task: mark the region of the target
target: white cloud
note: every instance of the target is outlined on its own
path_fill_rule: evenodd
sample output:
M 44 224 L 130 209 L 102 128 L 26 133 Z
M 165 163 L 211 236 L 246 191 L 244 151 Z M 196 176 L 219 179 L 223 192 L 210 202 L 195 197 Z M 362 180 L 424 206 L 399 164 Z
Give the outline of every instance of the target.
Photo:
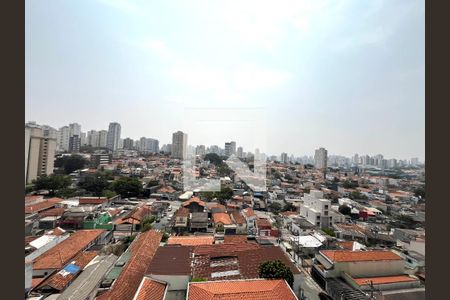
M 144 40 L 136 42 L 137 46 L 142 48 L 147 49 L 157 54 L 162 58 L 168 59 L 170 58 L 174 58 L 173 54 L 168 47 L 167 47 L 165 42 L 161 40 L 149 39 L 144 39 Z

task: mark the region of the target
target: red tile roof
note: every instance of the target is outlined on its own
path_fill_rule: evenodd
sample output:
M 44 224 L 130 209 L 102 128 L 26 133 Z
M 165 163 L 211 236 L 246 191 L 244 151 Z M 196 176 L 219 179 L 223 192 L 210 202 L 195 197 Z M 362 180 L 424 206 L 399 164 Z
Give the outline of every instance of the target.
M 283 280 L 272 280 L 259 279 L 255 280 L 244 280 L 212 282 L 207 282 L 189 283 L 187 300 L 213 300 L 217 299 L 224 300 L 270 300 L 274 299 L 291 300 L 297 300 L 297 298 L 286 282 Z
M 150 230 L 140 234 L 133 242 L 130 247 L 131 257 L 109 291 L 97 297 L 97 300 L 106 300 L 104 299 L 113 300 L 117 299 L 124 300 L 132 300 L 149 265 L 160 243 L 163 234 L 154 230 Z
M 231 214 L 232 217 L 236 224 L 245 224 L 246 222 L 244 218 L 240 213 L 239 211 L 233 211 Z
M 80 230 L 71 235 L 70 237 L 65 240 L 44 253 L 36 259 L 33 265 L 33 269 L 60 269 L 78 254 L 82 251 L 92 242 L 102 234 L 105 231 L 101 229 L 95 229 L 91 230 Z
M 247 243 L 248 241 L 247 236 L 245 235 L 225 235 L 224 238 L 224 243 Z
M 40 212 L 47 209 L 53 208 L 57 202 L 58 201 L 54 200 L 48 199 L 48 200 L 27 206 L 25 206 L 25 214 L 28 214 Z M 59 202 L 63 201 L 62 200 L 61 198 Z M 57 198 L 51 198 L 54 199 L 59 199 Z
M 252 208 L 249 208 L 245 209 L 242 211 L 247 218 L 254 216 L 255 216 L 255 214 Z
M 213 217 L 213 222 L 216 223 L 221 223 L 225 225 L 232 225 L 233 223 L 230 217 L 227 213 L 215 213 L 211 216 Z
M 188 217 L 190 213 L 189 209 L 182 207 L 180 207 L 174 214 L 175 217 Z
M 269 228 L 269 230 L 272 226 L 271 222 L 268 219 L 264 218 L 258 218 L 256 221 L 257 227 L 260 228 Z
M 81 197 L 83 198 L 79 198 L 79 204 L 82 205 L 88 205 L 92 204 L 93 205 L 97 205 L 102 204 L 109 201 L 109 199 L 105 197 Z
M 384 284 L 397 283 L 403 282 L 418 281 L 418 279 L 411 277 L 407 275 L 400 275 L 398 276 L 392 276 L 378 277 L 358 278 L 353 278 L 354 281 L 359 285 L 369 285 L 371 280 L 374 285 Z
M 65 208 L 53 208 L 46 210 L 39 213 L 40 218 L 41 217 L 54 216 L 62 216 L 64 213 L 65 212 Z
M 397 260 L 403 260 L 400 256 L 391 251 L 380 250 L 364 251 L 335 250 L 324 250 L 320 252 L 332 262 L 345 262 L 368 261 L 376 261 Z
M 189 200 L 184 202 L 183 205 L 184 207 L 187 206 L 192 203 L 196 203 L 203 207 L 206 206 L 206 203 L 198 198 L 199 197 L 193 197 Z
M 65 275 L 60 272 L 54 274 L 49 277 L 38 286 L 37 289 L 47 286 L 59 291 L 63 291 L 74 279 L 80 273 L 71 274 L 73 273 L 65 274 Z M 77 266 L 83 271 L 84 267 L 98 255 L 98 251 L 86 251 L 88 252 L 83 252 L 79 254 L 75 257 L 71 263 Z
M 191 246 L 206 245 L 210 245 L 214 243 L 214 237 L 212 236 L 170 236 L 167 243 L 170 245 L 173 244 L 179 244 L 185 246 Z
M 147 277 L 144 277 L 139 288 L 137 292 L 134 300 L 163 300 L 164 298 L 165 293 L 167 285 L 166 283 L 163 283 L 152 279 Z
M 297 267 L 293 264 L 284 252 L 278 247 L 272 246 L 264 247 L 256 243 L 225 243 L 206 246 L 198 246 L 193 249 L 194 256 L 192 268 L 192 274 L 193 278 L 204 278 L 209 280 L 238 279 L 259 278 L 259 266 L 264 262 L 268 261 L 279 260 L 289 267 L 294 274 L 299 274 L 300 272 Z M 219 275 L 223 272 L 229 271 L 238 271 L 238 273 Z

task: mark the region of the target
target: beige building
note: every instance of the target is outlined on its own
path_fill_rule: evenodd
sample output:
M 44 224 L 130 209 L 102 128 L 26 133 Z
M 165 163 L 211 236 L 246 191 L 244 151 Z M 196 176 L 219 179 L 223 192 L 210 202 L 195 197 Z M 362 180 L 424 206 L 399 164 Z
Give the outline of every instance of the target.
M 45 137 L 41 128 L 35 127 L 25 127 L 25 184 L 31 183 L 35 179 L 40 176 L 45 174 L 48 175 L 53 173 L 55 152 L 56 150 L 56 138 Z
M 173 133 L 172 140 L 172 150 L 171 154 L 172 158 L 183 159 L 185 159 L 187 155 L 187 134 L 180 131 Z

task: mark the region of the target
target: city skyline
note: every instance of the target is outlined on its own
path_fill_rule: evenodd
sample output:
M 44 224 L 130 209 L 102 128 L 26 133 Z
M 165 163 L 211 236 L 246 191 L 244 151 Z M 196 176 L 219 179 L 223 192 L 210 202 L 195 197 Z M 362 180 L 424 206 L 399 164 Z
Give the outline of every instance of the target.
M 283 152 L 310 155 L 320 146 L 334 153 L 351 157 L 356 153 L 382 153 L 387 157 L 425 159 L 424 132 L 424 1 L 390 1 L 384 2 L 340 1 L 282 2 L 274 6 L 260 1 L 256 12 L 252 3 L 239 4 L 240 12 L 236 12 L 234 3 L 191 2 L 155 3 L 115 1 L 61 2 L 41 1 L 37 3 L 26 1 L 26 119 L 58 128 L 76 122 L 82 124 L 83 131 L 107 129 L 109 122 L 115 121 L 123 125 L 121 136 L 138 139 L 142 136 L 156 138 L 163 144 L 170 143 L 171 134 L 179 130 L 189 134 L 189 145 L 222 145 L 226 141 L 235 141 L 246 150 L 259 147 L 250 141 L 254 133 L 245 126 L 247 120 L 264 119 L 266 123 L 266 142 L 262 152 L 279 154 Z M 207 131 L 201 130 L 200 117 L 189 118 L 195 109 L 200 116 L 207 108 L 217 121 L 208 120 Z M 241 119 L 230 122 L 221 116 L 230 109 L 242 115 Z M 204 4 L 207 9 L 197 9 Z

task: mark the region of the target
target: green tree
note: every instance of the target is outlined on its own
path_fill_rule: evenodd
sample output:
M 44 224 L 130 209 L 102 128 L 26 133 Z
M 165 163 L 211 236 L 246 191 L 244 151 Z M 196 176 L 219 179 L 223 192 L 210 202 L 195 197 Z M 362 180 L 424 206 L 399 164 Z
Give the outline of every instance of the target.
M 69 174 L 77 170 L 82 169 L 86 166 L 89 162 L 81 156 L 79 155 L 73 155 L 69 156 L 66 156 L 60 157 L 55 160 L 54 166 L 58 168 L 62 168 L 63 169 L 65 174 Z
M 33 185 L 35 190 L 49 190 L 51 194 L 54 194 L 54 192 L 60 189 L 67 188 L 71 183 L 72 182 L 70 177 L 62 175 L 54 174 L 49 175 L 51 176 L 43 175 L 39 177 L 33 181 Z
M 270 210 L 274 213 L 277 214 L 280 212 L 282 207 L 280 203 L 276 202 L 272 202 L 269 206 Z
M 419 195 L 422 199 L 425 198 L 425 191 L 424 187 L 417 187 L 419 188 L 415 189 L 414 193 L 416 197 L 419 197 Z
M 349 180 L 347 180 L 343 182 L 343 187 L 346 188 L 353 188 L 358 187 L 358 184 L 351 181 Z
M 169 233 L 165 232 L 164 231 L 161 242 L 165 243 L 169 239 L 170 235 Z
M 326 233 L 326 234 L 330 236 L 335 237 L 336 235 L 333 229 L 329 228 L 322 228 L 322 231 Z
M 149 230 L 152 229 L 153 226 L 152 225 L 155 221 L 155 217 L 153 216 L 149 217 L 147 217 L 142 220 L 141 223 L 141 231 L 144 232 Z
M 77 190 L 72 188 L 61 188 L 63 189 L 59 189 L 55 194 L 57 197 L 64 198 L 68 198 L 75 197 L 77 194 Z
M 90 175 L 84 178 L 84 180 L 79 183 L 78 186 L 83 189 L 87 191 L 92 193 L 95 196 L 101 196 L 103 193 L 110 185 L 106 176 L 106 175 L 103 174 L 99 172 L 92 175 Z
M 207 279 L 203 278 L 194 278 L 190 281 L 193 282 L 202 282 L 207 281 Z
M 350 215 L 351 213 L 351 208 L 349 206 L 345 205 L 340 205 L 338 209 L 340 213 L 346 215 Z
M 223 164 L 223 159 L 218 155 L 214 153 L 209 153 L 205 155 L 204 160 L 209 162 L 217 166 L 219 166 Z
M 290 202 L 289 202 L 285 204 L 282 210 L 283 211 L 294 211 L 295 209 L 292 203 Z
M 267 261 L 263 263 L 259 266 L 259 276 L 260 278 L 271 279 L 284 279 L 293 288 L 294 278 L 292 271 L 283 263 L 279 260 L 274 260 L 276 261 Z
M 141 183 L 137 178 L 125 177 L 121 177 L 121 178 L 113 182 L 112 186 L 112 190 L 123 197 L 136 197 L 140 195 L 143 191 L 143 188 Z
M 103 197 L 111 198 L 116 196 L 117 194 L 113 191 L 106 189 L 108 190 L 104 190 L 102 194 Z

